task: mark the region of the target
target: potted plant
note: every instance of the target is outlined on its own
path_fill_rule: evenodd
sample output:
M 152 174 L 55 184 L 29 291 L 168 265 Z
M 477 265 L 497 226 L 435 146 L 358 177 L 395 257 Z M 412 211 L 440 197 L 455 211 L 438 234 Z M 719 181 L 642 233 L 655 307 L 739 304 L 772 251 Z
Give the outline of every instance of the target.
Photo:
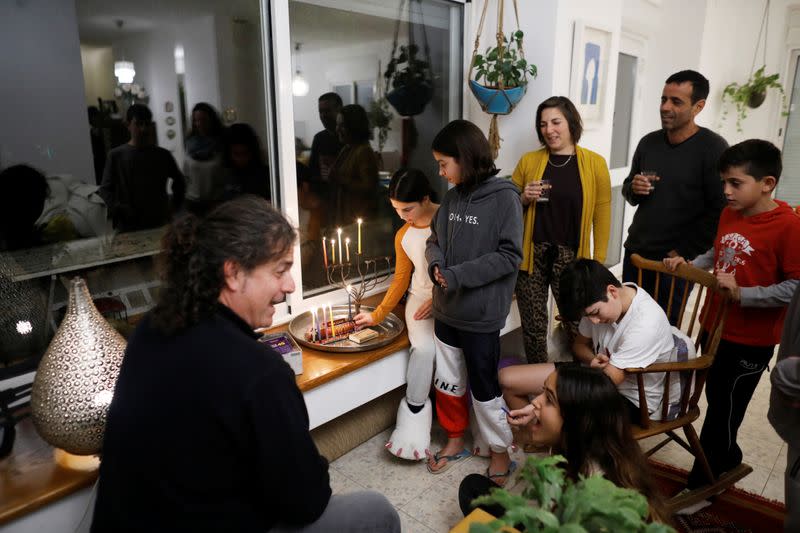
M 522 55 L 522 42 L 524 34 L 520 29 L 511 33 L 508 39 L 503 35 L 503 45 L 487 49 L 485 54 L 476 54 L 472 66 L 477 69 L 475 80 L 469 80 L 471 90 L 486 112 L 492 114 L 508 114 L 524 95 L 527 87 L 527 74 L 534 78 L 537 74 L 537 67 L 533 64 L 529 64 Z M 483 79 L 484 84 L 479 83 Z
M 723 103 L 729 101 L 735 105 L 737 114 L 736 126 L 738 131 L 742 132 L 741 123 L 747 116 L 747 108 L 756 109 L 765 101 L 767 90 L 773 88 L 779 90 L 785 102 L 785 94 L 782 84 L 778 81 L 779 75 L 777 72 L 771 75 L 764 75 L 765 66 L 762 66 L 751 75 L 747 82 L 741 85 L 735 82 L 729 84 L 723 90 L 722 99 Z M 723 111 L 722 120 L 727 117 L 728 111 L 727 109 Z
M 490 495 L 480 497 L 476 501 L 481 504 L 500 504 L 506 511 L 502 517 L 485 524 L 472 523 L 470 527 L 470 533 L 495 533 L 511 526 L 519 526 L 528 533 L 542 532 L 557 532 L 584 533 L 616 531 L 654 533 L 674 533 L 674 529 L 662 523 L 647 523 L 648 503 L 645 497 L 633 490 L 620 488 L 598 474 L 586 478 L 582 477 L 576 482 L 568 479 L 563 468 L 557 465 L 566 461 L 563 456 L 558 455 L 543 458 L 529 457 L 521 471 L 522 483 L 527 484 L 521 495 L 512 494 L 503 489 L 493 489 Z
M 370 107 L 368 115 L 371 126 L 378 129 L 378 152 L 382 152 L 388 136 L 388 131 L 392 130 L 390 125 L 393 115 L 389 108 L 389 104 L 386 97 L 381 97 L 370 102 Z
M 387 66 L 384 76 L 387 86 L 392 88 L 386 93 L 386 98 L 401 116 L 413 116 L 421 113 L 433 96 L 433 74 L 429 60 L 418 57 L 419 48 L 416 44 L 412 44 L 400 46 L 400 52 L 396 57 L 392 56 Z

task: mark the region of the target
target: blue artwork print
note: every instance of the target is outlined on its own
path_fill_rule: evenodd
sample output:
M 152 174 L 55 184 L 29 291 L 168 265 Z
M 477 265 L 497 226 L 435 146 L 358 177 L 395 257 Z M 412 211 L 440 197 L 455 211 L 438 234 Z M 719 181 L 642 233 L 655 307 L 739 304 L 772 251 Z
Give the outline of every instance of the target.
M 589 42 L 585 44 L 584 61 L 584 70 L 583 74 L 580 100 L 580 104 L 596 105 L 599 81 L 600 61 L 600 45 Z

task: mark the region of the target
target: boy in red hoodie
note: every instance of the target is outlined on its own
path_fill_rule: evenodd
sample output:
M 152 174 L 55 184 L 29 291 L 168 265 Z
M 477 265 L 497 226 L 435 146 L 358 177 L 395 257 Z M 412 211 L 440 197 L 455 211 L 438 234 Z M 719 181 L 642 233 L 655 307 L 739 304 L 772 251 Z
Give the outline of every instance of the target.
M 695 266 L 706 269 L 713 267 L 719 286 L 729 291 L 732 302 L 716 356 L 707 378 L 706 393 L 708 405 L 700 440 L 714 474 L 718 476 L 742 462 L 742 452 L 736 441 L 738 430 L 761 375 L 767 366 L 779 341 L 787 305 L 800 281 L 800 218 L 787 203 L 771 198 L 782 171 L 781 151 L 768 141 L 751 139 L 730 147 L 721 155 L 718 167 L 722 178 L 727 204 L 720 217 L 714 247 L 692 261 Z M 706 482 L 700 463 L 696 460 L 688 480 L 690 489 Z M 708 319 L 714 316 L 720 299 L 711 297 L 706 300 L 703 316 Z M 665 265 L 673 269 L 685 261 L 682 257 L 664 258 Z

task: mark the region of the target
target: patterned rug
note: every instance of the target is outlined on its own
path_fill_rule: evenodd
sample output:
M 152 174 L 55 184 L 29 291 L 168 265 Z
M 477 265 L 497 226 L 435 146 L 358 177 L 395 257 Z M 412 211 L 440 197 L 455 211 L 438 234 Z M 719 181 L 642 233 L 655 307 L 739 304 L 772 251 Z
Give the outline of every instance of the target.
M 713 500 L 711 505 L 691 515 L 676 515 L 674 525 L 681 533 L 783 533 L 783 519 L 785 512 L 785 507 L 782 503 L 766 499 L 733 487 Z M 676 494 L 685 487 L 687 472 L 669 465 L 650 460 L 650 462 L 662 490 L 668 497 Z

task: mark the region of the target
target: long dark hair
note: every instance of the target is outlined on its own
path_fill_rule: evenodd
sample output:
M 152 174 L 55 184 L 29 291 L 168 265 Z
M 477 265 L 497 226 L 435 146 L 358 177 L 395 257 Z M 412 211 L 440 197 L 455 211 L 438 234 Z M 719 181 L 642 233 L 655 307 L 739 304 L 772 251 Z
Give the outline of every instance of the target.
M 214 312 L 224 281 L 223 264 L 231 259 L 248 273 L 258 266 L 278 259 L 290 249 L 296 238 L 296 232 L 285 218 L 262 198 L 246 194 L 217 206 L 203 219 L 190 214 L 173 222 L 162 239 L 161 274 L 163 284 L 152 318 L 154 325 L 168 335 L 174 334 L 196 323 Z
M 231 158 L 231 150 L 234 145 L 243 145 L 248 149 L 252 157 L 250 166 L 254 168 L 263 168 L 265 165 L 264 156 L 258 136 L 254 130 L 249 124 L 243 123 L 237 123 L 232 125 L 227 129 L 225 137 L 226 141 L 225 146 L 224 163 L 226 167 L 231 168 L 234 166 Z
M 210 122 L 210 128 L 211 132 L 209 137 L 217 138 L 222 136 L 224 132 L 224 126 L 219 115 L 213 106 L 205 102 L 200 102 L 194 106 L 190 117 L 191 125 L 189 136 L 198 136 L 199 134 L 194 124 L 193 116 L 196 111 L 200 111 L 204 112 L 209 116 Z
M 442 154 L 456 159 L 461 170 L 462 184 L 466 189 L 470 189 L 499 172 L 493 162 L 491 146 L 482 131 L 474 124 L 465 120 L 454 120 L 441 129 L 432 142 L 431 149 Z
M 431 202 L 436 202 L 436 194 L 430 184 L 428 177 L 420 170 L 413 168 L 403 168 L 396 171 L 393 175 L 390 181 L 388 190 L 389 198 L 402 202 L 420 202 L 427 196 Z
M 668 523 L 669 519 L 662 497 L 654 483 L 649 466 L 638 444 L 633 438 L 627 410 L 623 397 L 609 377 L 602 370 L 576 365 L 562 365 L 557 369 L 556 394 L 563 422 L 559 450 L 568 460 L 567 472 L 574 478 L 591 475 L 594 469 L 599 468 L 605 477 L 620 487 L 634 489 L 643 494 L 650 504 L 651 519 Z
M 351 142 L 354 144 L 362 144 L 368 142 L 372 135 L 372 131 L 370 125 L 368 116 L 364 108 L 357 104 L 351 104 L 342 107 L 339 111 L 343 119 L 343 124 Z

